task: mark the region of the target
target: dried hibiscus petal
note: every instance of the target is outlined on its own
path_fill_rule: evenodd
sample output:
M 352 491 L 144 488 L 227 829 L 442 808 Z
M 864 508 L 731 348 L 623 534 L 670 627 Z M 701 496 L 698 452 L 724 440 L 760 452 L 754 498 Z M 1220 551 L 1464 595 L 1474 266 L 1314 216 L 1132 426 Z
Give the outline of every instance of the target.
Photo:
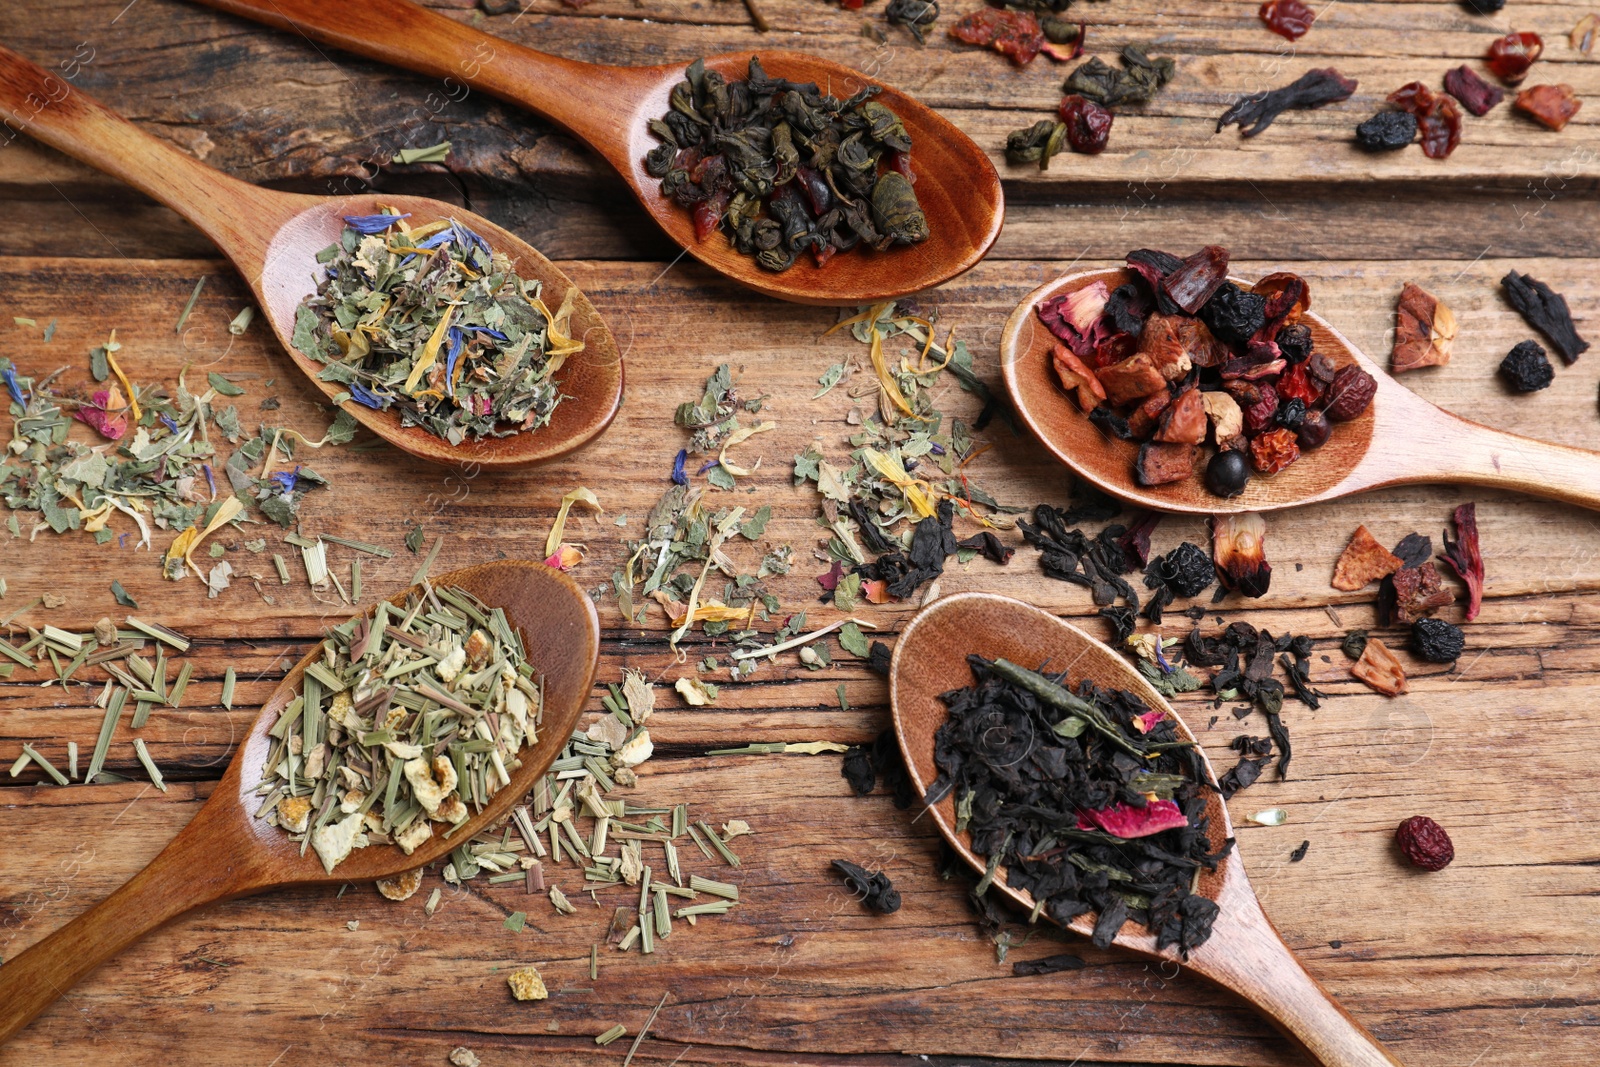
M 1357 591 L 1374 581 L 1394 573 L 1402 567 L 1402 560 L 1381 545 L 1364 525 L 1359 525 L 1337 562 L 1331 584 L 1336 589 L 1349 592 Z
M 1311 380 L 1306 371 L 1304 363 L 1299 363 L 1291 366 L 1280 375 L 1274 387 L 1281 401 L 1299 400 L 1309 408 L 1319 400 L 1322 390 L 1321 384 Z
M 1416 116 L 1424 153 L 1431 158 L 1440 159 L 1448 157 L 1459 144 L 1461 127 L 1461 110 L 1452 96 L 1435 93 L 1420 82 L 1411 82 L 1389 95 L 1388 100 Z
M 74 414 L 76 418 L 88 425 L 106 439 L 114 441 L 122 439 L 128 430 L 127 403 L 119 387 L 114 383 L 107 389 L 93 393 L 90 403 L 82 404 Z
M 1296 435 L 1288 428 L 1281 427 L 1262 433 L 1251 439 L 1250 444 L 1251 461 L 1256 470 L 1264 474 L 1274 474 L 1286 468 L 1299 458 L 1300 452 Z
M 1391 367 L 1392 372 L 1400 373 L 1424 367 L 1448 364 L 1452 345 L 1457 333 L 1457 324 L 1453 312 L 1433 295 L 1411 282 L 1406 282 L 1399 297 Z
M 1221 286 L 1226 279 L 1229 257 L 1228 249 L 1209 244 L 1185 260 L 1161 280 L 1160 289 L 1176 306 L 1190 315 L 1196 315 Z
M 1098 154 L 1105 149 L 1113 122 L 1113 113 L 1096 103 L 1080 95 L 1069 95 L 1064 98 L 1059 106 L 1059 117 L 1067 129 L 1066 137 L 1072 150 L 1084 154 Z
M 1516 108 L 1552 130 L 1561 131 L 1582 106 L 1572 87 L 1566 84 L 1533 86 L 1519 93 L 1514 104 Z
M 1259 16 L 1269 29 L 1291 41 L 1296 40 L 1309 31 L 1315 19 L 1315 11 L 1300 0 L 1268 0 L 1260 6 Z
M 1468 587 L 1468 605 L 1465 617 L 1467 621 L 1475 620 L 1481 608 L 1484 586 L 1484 569 L 1479 546 L 1479 538 L 1475 517 L 1475 503 L 1467 503 L 1457 507 L 1452 515 L 1457 537 L 1453 542 L 1448 533 L 1443 534 L 1445 550 L 1441 557 Z
M 1569 366 L 1591 345 L 1579 335 L 1565 299 L 1544 283 L 1534 279 L 1529 275 L 1512 271 L 1502 278 L 1501 283 L 1508 301 L 1516 308 L 1528 324 L 1546 335 Z
M 1050 332 L 1078 356 L 1090 356 L 1106 337 L 1107 331 L 1102 321 L 1102 314 L 1109 296 L 1109 289 L 1104 281 L 1096 281 L 1091 284 L 1046 300 L 1038 305 L 1037 314 Z
M 1319 68 L 1309 71 L 1291 84 L 1272 90 L 1245 96 L 1233 104 L 1219 119 L 1216 127 L 1218 132 L 1230 124 L 1238 124 L 1243 137 L 1252 137 L 1267 129 L 1283 110 L 1308 109 L 1347 99 L 1358 87 L 1357 80 L 1345 78 L 1332 68 Z
M 1360 658 L 1350 669 L 1352 674 L 1380 693 L 1390 696 L 1399 695 L 1407 691 L 1407 680 L 1403 667 L 1396 658 L 1378 638 L 1369 636 Z
M 1504 92 L 1486 82 L 1465 64 L 1446 73 L 1444 80 L 1445 91 L 1454 97 L 1473 115 L 1481 117 L 1503 100 Z
M 1011 59 L 1016 66 L 1024 66 L 1035 58 L 1045 43 L 1044 34 L 1035 16 L 1030 13 L 985 7 L 964 17 L 950 29 L 950 36 L 962 42 L 982 47 L 989 47 Z
M 1257 399 L 1252 402 L 1241 404 L 1243 410 L 1245 430 L 1252 435 L 1262 432 L 1273 423 L 1279 402 L 1279 397 L 1274 386 L 1262 382 L 1257 389 Z
M 1212 517 L 1210 521 L 1215 568 L 1222 585 L 1229 590 L 1250 597 L 1263 597 L 1269 591 L 1272 568 L 1263 555 L 1267 524 L 1259 513 L 1240 513 Z
M 1513 32 L 1493 41 L 1486 56 L 1486 64 L 1494 74 L 1509 85 L 1517 85 L 1525 78 L 1529 70 L 1542 54 L 1544 45 L 1542 39 L 1538 34 L 1530 32 Z

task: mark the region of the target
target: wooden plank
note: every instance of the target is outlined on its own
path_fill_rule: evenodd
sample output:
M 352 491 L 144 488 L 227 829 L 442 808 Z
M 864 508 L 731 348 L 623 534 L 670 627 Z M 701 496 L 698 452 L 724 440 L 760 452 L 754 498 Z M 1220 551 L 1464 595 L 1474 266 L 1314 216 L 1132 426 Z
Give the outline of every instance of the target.
M 615 1020 L 636 1029 L 664 989 L 674 991 L 639 1061 L 692 1063 L 911 1064 L 913 1055 L 1246 1064 L 1298 1063 L 1245 1006 L 1198 983 L 1038 933 L 1011 960 L 1073 950 L 1091 962 L 1076 974 L 1017 980 L 969 918 L 959 887 L 935 877 L 932 829 L 879 797 L 851 799 L 834 757 L 703 757 L 705 749 L 754 740 L 869 740 L 887 721 L 883 683 L 845 655 L 815 674 L 787 658 L 700 710 L 663 693 L 656 755 L 637 793 L 690 801 L 708 816 L 748 818 L 758 833 L 740 846 L 745 902 L 733 916 L 677 933 L 654 957 L 603 955 L 600 983 L 587 981 L 587 952 L 614 904 L 560 921 L 518 888 L 474 885 L 426 922 L 419 897 L 394 906 L 369 891 L 284 893 L 218 906 L 159 933 L 98 973 L 0 1053 L 0 1064 L 39 1062 L 118 1034 L 111 1063 L 194 1061 L 243 1066 L 353 1061 L 436 1062 L 461 1043 L 489 1056 L 611 1062 L 590 1039 Z M 1289 703 L 1297 754 L 1289 781 L 1266 781 L 1231 801 L 1245 859 L 1274 919 L 1314 972 L 1410 1064 L 1581 1062 L 1600 939 L 1584 924 L 1593 855 L 1574 823 L 1600 799 L 1580 758 L 1600 665 L 1599 564 L 1592 515 L 1511 495 L 1419 486 L 1271 518 L 1268 550 L 1277 578 L 1266 602 L 1218 604 L 1218 616 L 1314 636 L 1313 681 L 1330 696 L 1317 713 Z M 812 402 L 821 371 L 864 350 L 844 336 L 819 338 L 834 314 L 754 299 L 685 264 L 566 262 L 627 346 L 629 398 L 613 431 L 581 453 L 534 473 L 491 478 L 425 467 L 387 450 L 342 449 L 314 460 L 335 488 L 307 498 L 303 528 L 378 541 L 398 554 L 362 560 L 368 596 L 402 588 L 418 562 L 399 544 L 416 516 L 430 538 L 446 535 L 438 570 L 483 558 L 540 552 L 560 494 L 578 483 L 595 489 L 607 512 L 574 514 L 568 536 L 589 546 L 579 581 L 602 587 L 662 487 L 679 439 L 670 415 L 721 358 L 734 361 L 779 427 L 744 446 L 765 461 L 749 484 L 776 509 L 766 539 L 796 546 L 796 571 L 773 584 L 784 603 L 821 624 L 837 616 L 816 604 L 814 500 L 789 485 L 789 457 L 815 439 L 839 451 L 862 375 Z M 0 778 L 0 956 L 11 956 L 108 892 L 149 859 L 192 813 L 274 676 L 347 607 L 277 579 L 269 562 L 224 537 L 236 566 L 264 576 L 260 593 L 244 579 L 210 602 L 194 582 L 164 583 L 151 555 L 44 534 L 5 543 L 6 614 L 47 590 L 64 592 L 67 606 L 16 620 L 79 627 L 118 611 L 107 588 L 117 576 L 149 616 L 195 637 L 195 676 L 182 711 L 157 710 L 142 733 L 174 784 L 164 797 L 143 783 L 59 789 Z M 6 350 L 28 370 L 79 365 L 113 325 L 135 380 L 223 368 L 246 386 L 241 411 L 314 432 L 329 420 L 258 328 L 228 345 L 224 326 L 246 299 L 240 281 L 216 261 L 0 260 L 6 310 L 59 324 L 51 344 L 18 329 Z M 1594 366 L 1583 360 L 1536 397 L 1509 398 L 1491 378 L 1494 362 L 1527 329 L 1496 295 L 1496 279 L 1513 265 L 1548 280 L 1585 315 L 1597 298 L 1592 259 L 1516 261 L 1243 261 L 1246 277 L 1281 266 L 1308 274 L 1319 310 L 1380 357 L 1399 284 L 1413 278 L 1454 305 L 1464 324 L 1453 364 L 1407 382 L 1455 410 L 1513 429 L 1579 444 L 1593 441 Z M 1436 535 L 1458 501 L 1477 498 L 1488 566 L 1488 600 L 1457 670 L 1418 664 L 1411 694 L 1390 702 L 1348 679 L 1337 645 L 1345 627 L 1373 625 L 1370 594 L 1338 594 L 1326 585 L 1332 561 L 1358 520 L 1387 542 L 1415 529 Z M 1026 291 L 1068 264 L 992 261 L 930 297 L 993 383 L 999 323 Z M 100 723 L 84 689 L 41 688 L 21 671 L 0 684 L 0 762 L 31 738 L 54 760 L 72 739 L 86 752 Z M 1043 578 L 1026 547 L 1008 565 L 952 565 L 940 588 L 1007 591 L 1100 630 L 1083 590 Z M 1066 480 L 998 422 L 970 474 L 1006 501 L 1064 501 Z M 662 628 L 628 629 L 605 594 L 602 681 L 636 666 L 666 684 L 687 671 L 665 647 Z M 1395 823 L 1418 812 L 1440 819 L 1455 836 L 1459 860 L 1437 877 L 1402 870 L 1388 844 Z M 885 867 L 907 898 L 887 919 L 862 914 L 825 871 L 835 854 Z M 1189 696 L 1180 705 L 1219 764 L 1233 735 L 1262 729 Z M 501 990 L 505 967 L 538 960 L 556 992 L 548 1005 L 513 1005 Z M 1207 537 L 1200 522 L 1170 519 L 1156 531 L 1156 550 Z M 171 325 L 199 274 L 210 278 L 185 337 Z M 863 609 L 891 639 L 916 606 Z M 232 714 L 216 705 L 227 665 L 242 677 Z M 944 410 L 972 418 L 974 401 L 953 387 L 940 394 Z M 124 726 L 109 766 L 137 775 Z M 1291 813 L 1281 828 L 1244 822 L 1266 806 Z M 530 912 L 524 935 L 502 929 L 509 910 Z M 724 646 L 697 638 L 689 662 Z M 1286 860 L 1301 839 L 1313 842 L 1304 863 Z

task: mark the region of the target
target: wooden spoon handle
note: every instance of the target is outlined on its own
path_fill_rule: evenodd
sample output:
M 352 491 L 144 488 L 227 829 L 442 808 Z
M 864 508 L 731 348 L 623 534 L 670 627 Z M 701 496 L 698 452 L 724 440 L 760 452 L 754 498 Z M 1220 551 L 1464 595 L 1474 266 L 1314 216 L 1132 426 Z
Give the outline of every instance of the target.
M 131 185 L 182 215 L 231 255 L 243 249 L 264 248 L 279 225 L 293 213 L 300 198 L 263 190 L 206 166 L 175 147 L 143 131 L 75 87 L 69 78 L 43 69 L 6 48 L 0 46 L 0 111 L 7 125 Z
M 206 833 L 209 803 L 181 833 L 139 873 L 105 899 L 0 967 L 0 1046 L 96 967 L 162 924 L 196 907 L 259 887 L 241 864 L 231 861 L 229 848 L 212 833 Z
M 522 106 L 566 128 L 627 175 L 629 171 L 629 135 L 631 122 L 640 94 L 660 80 L 660 72 L 647 68 L 598 66 L 537 52 L 489 34 L 406 0 L 362 0 L 358 3 L 323 0 L 199 0 L 210 6 L 383 62 L 442 79 L 435 95 L 441 100 L 464 100 L 467 86 Z
M 1401 1067 L 1400 1061 L 1342 1007 L 1309 974 L 1276 932 L 1247 884 L 1240 877 L 1225 888 L 1211 939 L 1190 955 L 1189 967 L 1246 998 L 1312 1059 L 1326 1067 Z

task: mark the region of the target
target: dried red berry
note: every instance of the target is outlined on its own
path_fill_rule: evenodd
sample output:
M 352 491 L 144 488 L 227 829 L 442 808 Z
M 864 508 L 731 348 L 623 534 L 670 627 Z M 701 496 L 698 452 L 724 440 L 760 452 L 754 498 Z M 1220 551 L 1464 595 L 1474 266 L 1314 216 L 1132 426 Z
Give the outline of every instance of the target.
M 1517 85 L 1524 79 L 1532 65 L 1542 55 L 1543 43 L 1539 35 L 1531 32 L 1512 32 L 1494 41 L 1488 50 L 1486 64 L 1495 75 L 1510 85 Z
M 1250 440 L 1251 461 L 1254 467 L 1263 474 L 1275 474 L 1299 459 L 1300 451 L 1295 433 L 1287 428 L 1280 427 L 1271 431 L 1259 434 Z
M 1064 98 L 1059 107 L 1059 116 L 1067 128 L 1067 138 L 1072 150 L 1084 154 L 1098 154 L 1105 149 L 1113 121 L 1113 114 L 1102 106 L 1080 95 L 1069 95 Z
M 1300 0 L 1268 0 L 1260 6 L 1259 15 L 1269 29 L 1291 41 L 1296 40 L 1310 30 L 1315 18 L 1315 11 Z
M 1414 816 L 1400 823 L 1395 833 L 1396 842 L 1405 858 L 1414 866 L 1429 871 L 1440 871 L 1454 860 L 1453 845 L 1446 831 L 1436 822 L 1426 816 Z
M 1341 369 L 1336 375 L 1327 392 L 1323 409 L 1328 418 L 1334 421 L 1350 421 L 1360 416 L 1370 404 L 1376 391 L 1376 381 L 1371 375 L 1357 366 L 1352 365 Z
M 1465 64 L 1446 73 L 1444 80 L 1445 90 L 1454 97 L 1473 115 L 1481 117 L 1503 100 L 1503 91 L 1488 84 Z
M 1523 112 L 1552 130 L 1561 131 L 1582 106 L 1570 84 L 1552 85 L 1537 85 L 1519 92 L 1514 104 L 1516 109 Z
M 1265 383 L 1259 383 L 1259 399 L 1250 403 L 1241 402 L 1244 414 L 1244 425 L 1247 433 L 1253 435 L 1261 432 L 1273 424 L 1279 402 L 1278 394 L 1272 385 Z
M 1323 412 L 1316 410 L 1311 410 L 1306 413 L 1297 433 L 1298 443 L 1303 451 L 1312 451 L 1324 445 L 1331 435 L 1331 424 Z
M 1459 144 L 1461 127 L 1461 111 L 1454 98 L 1444 94 L 1437 94 L 1420 82 L 1411 82 L 1389 95 L 1388 100 L 1417 116 L 1423 152 L 1431 158 L 1442 159 L 1450 155 Z
M 1043 32 L 1034 14 L 986 7 L 962 18 L 950 31 L 950 36 L 965 43 L 991 48 L 1008 57 L 1018 66 L 1024 66 L 1035 58 L 1046 42 Z

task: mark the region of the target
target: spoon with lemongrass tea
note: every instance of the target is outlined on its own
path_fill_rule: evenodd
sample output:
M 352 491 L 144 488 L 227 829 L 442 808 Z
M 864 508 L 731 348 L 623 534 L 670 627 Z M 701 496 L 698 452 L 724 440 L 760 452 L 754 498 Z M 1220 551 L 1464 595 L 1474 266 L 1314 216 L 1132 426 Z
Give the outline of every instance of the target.
M 983 884 L 1035 918 L 1042 916 L 1107 947 L 1112 945 L 1198 973 L 1245 998 L 1309 1056 L 1326 1067 L 1399 1067 L 1395 1057 L 1328 995 L 1280 939 L 1250 887 L 1215 775 L 1192 734 L 1155 689 L 1117 652 L 1043 610 L 994 593 L 962 593 L 937 600 L 914 617 L 896 644 L 889 676 L 894 729 L 911 779 L 944 837 L 961 858 L 984 875 Z
M 250 284 L 269 324 L 306 379 L 378 436 L 408 453 L 431 461 L 490 469 L 523 467 L 566 455 L 607 428 L 620 405 L 623 377 L 620 352 L 597 312 L 572 281 L 529 245 L 484 218 L 444 202 L 409 196 L 318 197 L 260 189 L 207 167 L 164 141 L 144 133 L 63 79 L 0 47 L 0 105 L 22 132 L 126 182 L 176 211 L 212 240 Z
M 982 258 L 999 234 L 1004 210 L 999 176 L 983 150 L 955 125 L 915 99 L 840 64 L 798 52 L 761 49 L 649 67 L 600 66 L 540 53 L 405 0 L 328 3 L 321 0 L 201 0 L 210 6 L 519 104 L 568 130 L 616 169 L 650 217 L 688 254 L 742 285 L 771 296 L 809 304 L 854 305 L 894 299 L 936 286 L 968 270 Z
M 208 800 L 171 843 L 119 890 L 0 967 L 0 1044 L 9 1039 L 94 968 L 162 924 L 202 905 L 277 888 L 418 877 L 420 870 L 504 815 L 532 789 L 567 742 L 588 698 L 598 661 L 599 625 L 592 600 L 565 573 L 532 561 L 498 561 L 456 571 L 416 586 L 333 628 L 278 684 Z
M 1397 484 L 1450 483 L 1509 489 L 1600 510 L 1600 453 L 1540 441 L 1480 425 L 1443 410 L 1404 387 L 1311 309 L 1311 286 L 1300 276 L 1281 271 L 1252 282 L 1227 277 L 1228 250 L 1209 245 L 1186 259 L 1148 248 L 1128 253 L 1126 268 L 1080 272 L 1052 281 L 1029 294 L 1009 317 L 1001 338 L 1002 374 L 1015 411 L 1046 450 L 1077 474 L 1124 501 L 1157 511 L 1199 514 L 1266 511 L 1325 501 Z

